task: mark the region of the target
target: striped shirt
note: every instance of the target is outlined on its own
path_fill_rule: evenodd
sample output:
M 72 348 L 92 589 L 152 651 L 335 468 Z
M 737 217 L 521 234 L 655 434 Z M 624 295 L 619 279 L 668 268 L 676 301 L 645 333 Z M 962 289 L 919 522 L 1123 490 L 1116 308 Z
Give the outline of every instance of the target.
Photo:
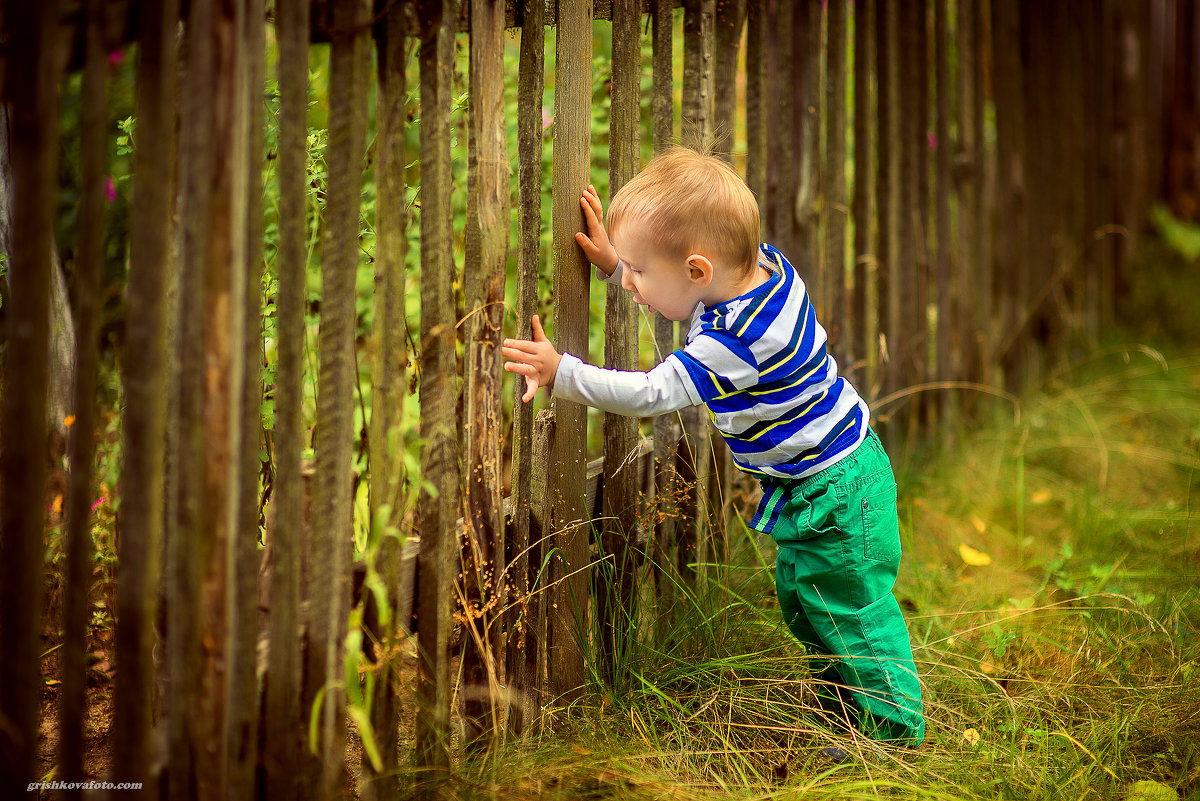
M 827 338 L 800 275 L 776 248 L 763 244 L 760 259 L 772 274 L 768 280 L 743 295 L 711 307 L 698 306 L 685 345 L 648 373 L 622 373 L 587 365 L 564 353 L 555 379 L 554 394 L 613 412 L 640 415 L 662 414 L 690 405 L 706 404 L 716 428 L 727 442 L 738 467 L 764 480 L 764 503 L 777 479 L 797 479 L 815 474 L 852 452 L 867 435 L 869 410 L 847 379 L 838 375 L 836 363 L 827 350 Z M 754 522 L 759 520 L 767 510 L 761 505 Z

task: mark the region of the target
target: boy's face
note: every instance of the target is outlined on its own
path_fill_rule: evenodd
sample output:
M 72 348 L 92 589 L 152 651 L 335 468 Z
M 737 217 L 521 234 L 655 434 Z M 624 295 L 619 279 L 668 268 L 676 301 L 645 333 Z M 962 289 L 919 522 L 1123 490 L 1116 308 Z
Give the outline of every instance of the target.
M 679 321 L 690 319 L 696 305 L 702 301 L 703 287 L 685 260 L 665 252 L 647 237 L 639 223 L 631 221 L 620 227 L 613 237 L 613 245 L 618 255 L 625 265 L 621 281 L 624 288 L 632 293 L 636 302 L 658 312 L 670 320 Z

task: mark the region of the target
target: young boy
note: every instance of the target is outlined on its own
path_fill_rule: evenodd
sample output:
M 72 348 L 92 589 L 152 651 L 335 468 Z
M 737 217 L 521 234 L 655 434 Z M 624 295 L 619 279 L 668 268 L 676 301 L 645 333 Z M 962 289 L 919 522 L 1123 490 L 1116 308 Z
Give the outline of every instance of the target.
M 868 423 L 868 407 L 837 370 L 804 284 L 794 267 L 774 247 L 759 244 L 759 215 L 754 197 L 740 177 L 722 161 L 679 147 L 657 156 L 613 197 L 605 232 L 601 202 L 591 186 L 580 200 L 589 231 L 575 236 L 600 278 L 633 292 L 635 301 L 676 321 L 692 320 L 686 344 L 649 372 L 621 372 L 595 367 L 554 349 L 534 315 L 534 340 L 504 340 L 505 369 L 526 377 L 528 402 L 541 385 L 558 397 L 621 414 L 649 417 L 704 403 L 740 468 L 760 478 L 764 494 L 750 526 L 771 534 L 778 544 L 776 587 L 784 620 L 817 661 L 818 698 L 830 713 L 850 721 L 873 738 L 917 746 L 924 738 L 921 693 L 905 622 L 892 592 L 900 557 L 895 482 L 888 458 Z

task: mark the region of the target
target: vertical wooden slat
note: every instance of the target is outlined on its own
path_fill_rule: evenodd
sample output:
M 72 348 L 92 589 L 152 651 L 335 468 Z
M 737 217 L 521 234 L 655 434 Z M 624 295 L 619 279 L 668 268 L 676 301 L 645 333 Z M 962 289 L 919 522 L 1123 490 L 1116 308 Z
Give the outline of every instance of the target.
M 502 651 L 499 611 L 503 604 L 504 531 L 500 495 L 500 447 L 502 370 L 500 352 L 509 228 L 509 162 L 505 138 L 503 63 L 504 4 L 501 0 L 472 0 L 470 46 L 470 119 L 474 156 L 467 223 L 469 235 L 478 241 L 477 259 L 467 258 L 466 273 L 468 315 L 465 445 L 467 542 L 463 558 L 466 599 L 479 605 L 469 609 L 460 695 L 463 699 L 464 741 L 471 748 L 496 747 L 501 729 L 497 657 Z
M 714 152 L 732 165 L 734 161 L 735 131 L 734 115 L 736 96 L 738 56 L 746 14 L 746 0 L 718 0 L 716 7 L 714 57 Z M 710 472 L 706 492 L 712 563 L 721 564 L 726 560 L 728 523 L 732 510 L 732 493 L 733 461 L 726 442 L 716 433 L 710 430 L 709 439 L 712 468 Z
M 543 670 L 536 657 L 543 634 L 536 612 L 545 594 L 531 595 L 531 567 L 534 574 L 541 563 L 533 555 L 541 552 L 540 544 L 531 539 L 532 436 L 533 406 L 522 402 L 523 382 L 517 380 L 514 385 L 512 480 L 513 511 L 509 575 L 515 595 L 509 617 L 506 666 L 506 680 L 518 696 L 508 715 L 508 730 L 519 736 L 540 708 L 540 676 Z M 542 136 L 542 109 L 544 81 L 544 5 L 540 3 L 523 4 L 518 90 L 518 216 L 519 238 L 517 292 L 517 335 L 524 339 L 532 338 L 530 318 L 536 311 L 541 222 Z
M 586 361 L 587 342 L 589 267 L 573 237 L 584 226 L 579 200 L 589 182 L 592 38 L 591 33 L 592 7 L 590 0 L 560 0 L 557 7 L 556 74 L 554 110 L 555 138 L 553 154 L 554 344 L 557 351 L 571 353 Z M 550 681 L 552 694 L 571 699 L 584 683 L 582 639 L 586 633 L 588 534 L 583 500 L 586 464 L 586 417 L 584 407 L 576 403 L 554 400 L 555 425 L 552 446 L 552 466 L 558 478 L 551 496 L 550 528 L 559 549 L 551 626 Z
M 526 642 L 525 677 L 528 685 L 523 695 L 526 706 L 522 711 L 525 727 L 537 733 L 541 732 L 540 717 L 543 699 L 543 689 L 548 673 L 549 636 L 548 631 L 551 593 L 547 591 L 549 579 L 548 570 L 549 555 L 553 544 L 548 525 L 551 493 L 551 447 L 554 425 L 554 415 L 552 409 L 543 409 L 537 413 L 532 425 L 530 446 L 533 463 L 530 476 L 531 509 L 529 561 L 530 581 L 532 595 L 526 612 L 529 622 L 526 630 L 533 639 Z
M 1115 67 L 1113 0 L 1098 0 L 1096 30 L 1094 73 L 1100 79 L 1089 81 L 1095 92 L 1098 147 L 1099 186 L 1097 193 L 1097 223 L 1105 227 L 1105 236 L 1099 245 L 1100 259 L 1096 284 L 1097 300 L 1097 326 L 1102 330 L 1109 329 L 1115 316 L 1115 265 L 1118 237 L 1112 235 L 1108 227 L 1116 221 L 1115 196 L 1116 164 L 1114 99 Z
M 70 478 L 66 507 L 67 529 L 63 565 L 63 636 L 59 722 L 59 777 L 83 777 L 83 717 L 86 706 L 86 638 L 89 619 L 88 598 L 91 586 L 93 544 L 91 536 L 91 515 L 97 411 L 96 394 L 99 332 L 97 307 L 103 258 L 104 188 L 106 169 L 105 94 L 106 90 L 106 54 L 102 37 L 103 2 L 91 0 L 86 4 L 85 63 L 82 85 L 80 233 L 75 288 L 76 363 L 73 412 L 75 420 L 70 432 Z M 66 790 L 65 797 L 78 798 L 82 792 L 76 789 Z
M 906 117 L 914 125 L 910 141 L 912 147 L 915 197 L 904 224 L 913 237 L 913 263 L 916 268 L 915 281 L 907 282 L 914 291 L 907 305 L 907 315 L 912 325 L 906 332 L 906 339 L 911 346 L 908 357 L 909 384 L 922 384 L 926 378 L 930 344 L 929 337 L 928 303 L 931 279 L 930 198 L 930 159 L 929 130 L 931 114 L 929 88 L 929 0 L 912 0 L 912 32 L 915 36 L 911 55 L 913 66 L 913 103 Z M 914 427 L 924 417 L 927 398 L 923 393 L 912 396 Z
M 375 560 L 388 597 L 382 601 L 369 592 L 364 599 L 364 627 L 374 646 L 376 669 L 371 722 L 382 764 L 377 773 L 371 760 L 363 760 L 360 793 L 364 799 L 393 799 L 400 793 L 399 740 L 401 722 L 399 697 L 400 661 L 397 656 L 402 621 L 397 619 L 401 604 L 400 566 L 403 540 L 386 529 L 400 524 L 403 514 L 404 471 L 403 400 L 406 389 L 408 359 L 405 312 L 406 222 L 405 136 L 406 122 L 405 81 L 407 54 L 403 8 L 394 5 L 377 22 L 375 32 L 377 51 L 375 282 L 373 385 L 370 427 L 370 510 L 372 547 L 377 548 Z
M 873 246 L 877 233 L 877 218 L 872 213 L 873 182 L 875 177 L 873 151 L 877 138 L 876 126 L 872 124 L 875 107 L 874 74 L 873 66 L 874 4 L 868 0 L 861 0 L 853 5 L 854 43 L 854 176 L 853 203 L 854 236 L 853 259 L 853 290 L 850 298 L 844 350 L 847 362 L 845 366 L 854 375 L 866 378 L 855 381 L 858 391 L 869 394 L 873 379 L 870 369 L 858 372 L 857 365 L 861 362 L 865 368 L 870 362 L 867 356 L 875 351 L 871 346 L 876 326 L 873 306 L 869 305 L 868 282 L 876 273 L 877 254 Z
M 205 276 L 211 228 L 214 158 L 211 148 L 215 59 L 211 34 L 213 10 L 211 2 L 194 2 L 189 5 L 186 27 L 184 76 L 180 125 L 181 218 L 183 229 L 179 291 L 178 378 L 178 409 L 172 439 L 175 452 L 172 536 L 167 538 L 169 573 L 167 580 L 168 654 L 170 665 L 169 723 L 170 749 L 166 797 L 187 799 L 204 797 L 219 780 L 219 771 L 201 751 L 210 746 L 223 753 L 223 744 L 213 742 L 209 710 L 205 709 L 201 641 L 202 523 L 198 488 L 204 475 L 203 384 L 206 333 L 202 313 L 206 296 Z M 206 789 L 198 787 L 203 775 Z
M 1084 208 L 1083 215 L 1082 246 L 1087 249 L 1081 288 L 1084 334 L 1089 345 L 1096 346 L 1100 335 L 1100 287 L 1109 240 L 1104 228 L 1106 221 L 1104 211 L 1105 184 L 1109 160 L 1103 153 L 1103 144 L 1106 134 L 1103 126 L 1112 124 L 1105 120 L 1105 95 L 1112 82 L 1098 77 L 1112 74 L 1102 68 L 1105 57 L 1099 50 L 1102 45 L 1101 23 L 1105 4 L 1098 0 L 1084 9 L 1079 85 L 1085 147 L 1082 155 L 1085 186 L 1083 190 Z
M 58 101 L 58 8 L 52 4 L 6 4 L 4 22 L 8 43 L 7 61 L 27 67 L 5 70 L 4 96 L 9 104 L 9 155 L 12 172 L 11 239 L 7 265 L 11 302 L 5 310 L 7 322 L 5 380 L 0 421 L 0 485 L 4 500 L 0 507 L 0 627 L 4 637 L 5 654 L 0 663 L 0 716 L 5 722 L 5 744 L 0 750 L 0 773 L 13 788 L 35 778 L 40 691 L 38 633 L 41 629 L 46 425 L 47 360 L 52 252 L 54 188 L 56 184 Z
M 1024 266 L 1024 245 L 1027 235 L 1025 211 L 1023 151 L 1024 127 L 1021 100 L 1023 83 L 1020 62 L 1019 8 L 1017 3 L 992 3 L 991 31 L 995 63 L 993 72 L 996 128 L 996 166 L 997 224 L 993 234 L 995 288 L 1000 338 L 1007 337 L 1014 325 L 1020 299 L 1027 296 L 1028 273 Z M 993 354 L 988 353 L 988 361 L 993 362 Z
M 766 110 L 768 99 L 766 93 L 766 33 L 769 22 L 766 7 L 766 0 L 747 0 L 746 69 L 746 182 L 758 201 L 760 219 L 765 233 L 767 220 L 766 189 L 767 185 Z
M 700 548 L 704 519 L 701 503 L 701 485 L 708 475 L 707 426 L 702 426 L 700 406 L 691 406 L 678 412 L 683 425 L 683 438 L 679 443 L 676 461 L 680 479 L 678 517 L 676 521 L 676 567 L 685 585 L 695 587 L 698 572 L 695 566 L 701 559 Z M 714 0 L 686 0 L 684 6 L 683 39 L 683 87 L 681 128 L 686 142 L 690 139 L 698 146 L 706 145 L 713 130 L 713 96 L 712 85 Z M 679 328 L 680 346 L 686 336 L 688 324 L 685 320 Z
M 243 0 L 243 18 L 238 35 L 242 42 L 238 90 L 244 118 L 241 135 L 245 143 L 244 155 L 232 168 L 244 172 L 245 217 L 233 220 L 234 228 L 241 224 L 244 238 L 244 299 L 242 356 L 241 435 L 239 507 L 233 534 L 233 619 L 230 680 L 230 793 L 235 797 L 248 797 L 254 793 L 258 755 L 259 700 L 256 675 L 257 659 L 258 612 L 259 476 L 261 469 L 260 450 L 263 446 L 261 406 L 263 402 L 261 293 L 264 243 L 262 169 L 264 131 L 265 33 L 265 0 Z
M 847 2 L 836 0 L 827 4 L 827 63 L 825 133 L 826 137 L 824 183 L 827 253 L 826 289 L 827 305 L 824 323 L 828 333 L 831 352 L 843 370 L 848 369 L 846 341 L 851 319 L 846 299 L 845 237 L 847 217 L 846 178 L 845 174 L 846 146 Z
M 637 444 L 637 418 L 608 413 L 603 416 L 604 451 L 603 510 L 601 529 L 602 554 L 609 559 L 600 569 L 612 579 L 598 583 L 597 606 L 602 635 L 599 645 L 602 675 L 611 682 L 615 678 L 628 638 L 637 631 L 634 587 L 636 560 L 634 551 L 637 493 L 637 469 L 628 459 Z M 610 127 L 609 180 L 610 198 L 634 175 L 638 164 L 640 46 L 639 39 L 640 8 L 635 0 L 614 0 L 612 11 L 612 61 Z M 631 293 L 612 283 L 606 287 L 605 338 L 605 368 L 628 371 L 637 369 L 637 322 Z
M 679 434 L 676 415 L 660 415 L 652 421 L 655 444 L 655 484 L 656 506 L 653 556 L 652 565 L 659 608 L 657 619 L 661 630 L 669 621 L 668 612 L 673 603 L 674 583 L 670 576 L 671 554 L 675 539 L 674 501 L 676 478 L 674 467 L 675 447 Z M 655 153 L 660 152 L 671 144 L 673 133 L 673 2 L 669 0 L 652 0 L 652 85 L 653 141 Z M 654 317 L 654 331 L 657 363 L 675 350 L 676 326 L 674 322 L 657 313 Z
M 238 789 L 229 755 L 234 745 L 234 703 L 245 700 L 235 697 L 234 657 L 236 616 L 234 572 L 239 509 L 244 366 L 247 191 L 246 85 L 243 79 L 245 41 L 241 37 L 245 10 L 237 0 L 217 0 L 212 8 L 211 29 L 196 31 L 213 39 L 213 117 L 208 126 L 213 155 L 211 182 L 211 220 L 204 277 L 203 338 L 205 342 L 202 421 L 204 441 L 197 552 L 201 573 L 200 611 L 201 617 L 201 690 L 197 711 L 207 719 L 200 738 L 193 742 L 198 754 L 199 795 L 203 798 L 230 798 Z
M 280 115 L 278 124 L 279 248 L 276 263 L 278 286 L 276 298 L 277 354 L 275 389 L 276 404 L 274 501 L 272 507 L 269 630 L 270 643 L 265 711 L 265 785 L 268 801 L 312 798 L 315 787 L 301 780 L 302 711 L 313 701 L 310 693 L 302 697 L 300 643 L 301 554 L 305 534 L 302 512 L 304 492 L 301 462 L 305 442 L 302 418 L 306 282 L 306 125 L 309 24 L 308 8 L 296 3 L 284 3 L 277 7 L 276 32 L 279 48 L 278 74 Z
M 796 250 L 792 235 L 794 227 L 797 181 L 799 173 L 798 133 L 795 122 L 796 96 L 794 85 L 800 79 L 795 70 L 794 55 L 796 46 L 794 28 L 796 9 L 793 3 L 779 0 L 766 0 L 768 54 L 766 60 L 769 67 L 767 77 L 767 152 L 767 217 L 763 220 L 764 236 L 792 259 L 802 262 L 802 254 Z
M 451 624 L 451 558 L 457 537 L 459 471 L 453 280 L 450 139 L 451 70 L 458 3 L 453 0 L 423 0 L 419 9 L 422 23 L 420 61 L 422 199 L 421 212 L 421 302 L 420 345 L 421 471 L 423 480 L 438 489 L 436 497 L 423 489 L 418 507 L 419 559 L 417 716 L 415 738 L 418 797 L 433 798 L 449 771 L 450 719 L 450 686 L 448 640 Z
M 877 216 L 880 222 L 876 279 L 876 312 L 878 341 L 870 343 L 870 348 L 877 353 L 875 380 L 879 392 L 887 395 L 898 386 L 898 356 L 902 334 L 899 325 L 899 295 L 895 289 L 898 278 L 901 217 L 899 155 L 899 111 L 898 4 L 884 0 L 873 0 L 875 25 L 877 92 L 877 178 L 875 183 Z
M 732 164 L 735 145 L 735 133 L 734 114 L 736 95 L 738 55 L 746 13 L 746 0 L 717 0 L 715 9 L 713 75 L 713 107 L 714 153 Z
M 677 452 L 677 468 L 681 478 L 679 515 L 676 524 L 676 566 L 685 584 L 694 587 L 699 573 L 695 566 L 702 558 L 700 551 L 701 535 L 705 521 L 702 505 L 701 487 L 707 479 L 709 466 L 708 427 L 703 422 L 700 406 L 684 408 L 678 413 L 682 423 L 683 437 Z M 684 51 L 681 130 L 686 141 L 692 139 L 698 147 L 708 143 L 712 134 L 712 77 L 715 0 L 686 0 L 684 22 Z M 688 325 L 686 320 L 680 327 L 681 345 Z
M 681 127 L 685 141 L 695 140 L 695 145 L 702 145 L 708 142 L 712 133 L 713 105 L 713 57 L 715 0 L 684 0 L 684 50 Z
M 975 124 L 975 74 L 979 67 L 980 56 L 975 35 L 979 5 L 972 3 L 958 3 L 956 9 L 955 63 L 956 93 L 956 142 L 955 197 L 957 209 L 957 290 L 958 300 L 951 323 L 954 329 L 956 360 L 958 377 L 968 381 L 979 378 L 977 320 L 990 314 L 990 309 L 981 305 L 982 298 L 978 297 L 980 261 L 979 240 L 981 231 L 978 225 L 981 169 L 982 165 L 979 152 L 980 133 Z
M 935 377 L 939 382 L 951 379 L 951 332 L 954 313 L 951 281 L 950 222 L 951 143 L 949 137 L 950 98 L 949 59 L 950 30 L 948 20 L 950 0 L 933 0 L 935 19 L 934 51 L 936 96 L 935 151 L 936 202 L 934 219 L 935 233 L 931 240 L 936 241 L 936 326 Z M 952 404 L 948 402 L 938 402 L 943 420 L 947 420 Z M 939 396 L 951 402 L 953 397 Z
M 166 449 L 167 339 L 167 271 L 171 259 L 169 237 L 176 180 L 174 139 L 178 89 L 178 2 L 170 0 L 147 9 L 141 16 L 137 92 L 138 137 L 134 157 L 134 186 L 131 243 L 127 296 L 129 307 L 128 348 L 138 356 L 124 365 L 126 404 L 124 417 L 122 527 L 118 557 L 122 571 L 117 590 L 116 652 L 119 675 L 114 693 L 114 775 L 144 776 L 148 764 L 154 707 L 155 664 L 153 655 L 156 594 L 158 590 L 163 539 L 165 479 L 163 454 Z
M 355 284 L 359 258 L 358 234 L 369 73 L 368 26 L 371 10 L 370 0 L 340 0 L 333 5 L 330 57 L 330 125 L 327 151 L 328 179 L 325 238 L 323 242 L 321 319 L 318 343 L 319 356 L 312 571 L 309 675 L 326 689 L 321 705 L 318 757 L 321 762 L 320 792 L 329 797 L 341 791 L 344 781 L 345 722 L 345 691 L 341 688 L 343 647 L 350 599 L 350 566 L 353 524 L 352 496 L 353 393 L 356 380 L 355 337 L 356 333 Z
M 791 117 L 783 119 L 795 133 L 795 159 L 784 167 L 788 176 L 786 238 L 789 243 L 785 251 L 807 279 L 810 298 L 816 304 L 818 316 L 826 326 L 834 322 L 828 314 L 828 263 L 822 256 L 821 223 L 822 209 L 825 203 L 821 156 L 822 96 L 822 3 L 811 0 L 796 3 L 790 31 L 793 40 L 791 51 L 794 79 L 783 76 L 784 93 L 792 96 Z
M 1020 110 L 1022 138 L 1017 146 L 1020 162 L 1020 173 L 1014 173 L 1014 184 L 1021 188 L 1025 215 L 1024 234 L 1015 261 L 1003 268 L 1017 277 L 1012 313 L 1000 345 L 1000 357 L 1013 367 L 1008 373 L 1009 386 L 1018 391 L 1036 376 L 1040 344 L 1032 340 L 1030 324 L 1038 316 L 1037 296 L 1056 271 L 1057 254 L 1056 239 L 1062 228 L 1064 161 L 1059 145 L 1067 126 L 1066 109 L 1057 106 L 1061 102 L 1062 64 L 1061 56 L 1066 45 L 1058 31 L 1053 7 L 1044 7 L 1030 0 L 1020 0 L 1015 11 L 1021 70 L 1029 66 L 1031 80 L 1021 79 Z M 1030 185 L 1031 176 L 1038 176 L 1036 190 Z M 1078 147 L 1078 139 L 1071 138 L 1072 147 Z M 1046 344 L 1057 337 L 1047 336 Z
M 923 176 L 927 147 L 925 134 L 927 93 L 925 85 L 925 0 L 906 0 L 900 3 L 898 40 L 900 132 L 899 159 L 900 205 L 899 272 L 894 288 L 899 300 L 898 338 L 889 343 L 892 356 L 898 368 L 898 388 L 919 384 L 921 377 L 920 364 L 926 347 L 924 310 L 922 304 L 927 277 L 925 239 L 927 178 Z M 915 422 L 915 409 L 919 396 L 912 396 L 893 413 Z

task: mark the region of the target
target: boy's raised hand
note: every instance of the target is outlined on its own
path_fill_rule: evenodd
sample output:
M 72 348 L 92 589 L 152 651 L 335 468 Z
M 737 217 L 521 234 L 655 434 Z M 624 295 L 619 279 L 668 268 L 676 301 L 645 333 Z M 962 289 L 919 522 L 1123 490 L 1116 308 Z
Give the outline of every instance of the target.
M 602 223 L 603 215 L 602 204 L 594 187 L 590 184 L 580 200 L 584 213 L 587 226 L 587 233 L 577 231 L 575 238 L 588 260 L 606 274 L 611 275 L 618 265 L 618 256 Z
M 552 387 L 561 357 L 546 336 L 540 322 L 539 316 L 535 314 L 532 319 L 533 340 L 524 340 L 508 338 L 503 341 L 502 354 L 506 359 L 514 359 L 503 364 L 505 370 L 525 376 L 526 382 L 526 391 L 521 398 L 524 403 L 532 400 L 539 386 Z

